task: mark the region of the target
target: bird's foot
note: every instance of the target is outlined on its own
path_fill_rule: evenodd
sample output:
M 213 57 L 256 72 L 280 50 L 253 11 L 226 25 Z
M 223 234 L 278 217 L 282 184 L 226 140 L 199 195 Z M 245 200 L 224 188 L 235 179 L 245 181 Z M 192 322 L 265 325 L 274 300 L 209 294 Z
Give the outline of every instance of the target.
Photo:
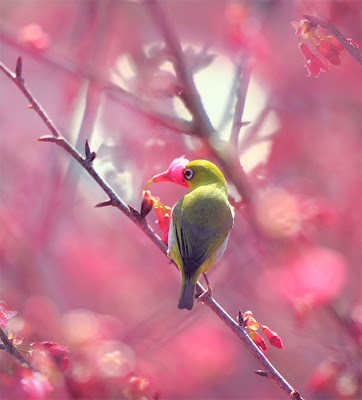
M 198 301 L 199 301 L 203 302 L 203 298 L 206 296 L 213 298 L 213 290 L 205 273 L 203 273 L 204 278 L 207 286 L 207 289 L 202 293 L 198 296 Z

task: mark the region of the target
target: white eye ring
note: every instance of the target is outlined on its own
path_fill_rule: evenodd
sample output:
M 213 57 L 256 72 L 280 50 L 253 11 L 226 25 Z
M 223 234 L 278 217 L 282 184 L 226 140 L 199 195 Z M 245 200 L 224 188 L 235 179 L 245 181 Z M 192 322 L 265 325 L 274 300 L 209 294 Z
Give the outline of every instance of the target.
M 194 173 L 193 170 L 189 169 L 187 169 L 185 170 L 183 176 L 184 174 L 185 179 L 190 180 L 192 177 Z

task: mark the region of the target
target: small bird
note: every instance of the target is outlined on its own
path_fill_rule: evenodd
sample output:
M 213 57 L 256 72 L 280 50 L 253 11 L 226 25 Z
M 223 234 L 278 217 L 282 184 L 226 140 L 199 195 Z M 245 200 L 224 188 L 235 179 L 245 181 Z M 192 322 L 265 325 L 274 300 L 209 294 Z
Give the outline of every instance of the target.
M 173 161 L 167 171 L 154 176 L 148 183 L 155 182 L 172 182 L 187 187 L 190 191 L 179 200 L 173 208 L 168 241 L 168 254 L 176 263 L 181 273 L 182 279 L 178 308 L 191 310 L 193 307 L 197 282 L 202 272 L 210 289 L 205 273 L 219 260 L 226 248 L 230 231 L 233 227 L 234 211 L 228 200 L 227 186 L 225 178 L 219 169 L 211 162 L 204 160 L 189 161 L 183 157 Z

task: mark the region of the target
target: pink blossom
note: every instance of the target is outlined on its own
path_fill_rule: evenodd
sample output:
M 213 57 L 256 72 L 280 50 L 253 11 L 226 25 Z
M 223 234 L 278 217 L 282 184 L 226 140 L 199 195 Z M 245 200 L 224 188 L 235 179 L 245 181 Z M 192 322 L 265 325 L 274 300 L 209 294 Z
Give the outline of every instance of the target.
M 46 398 L 47 394 L 54 390 L 51 384 L 49 383 L 48 379 L 44 374 L 37 372 L 28 373 L 26 370 L 26 375 L 21 381 L 24 391 L 28 394 L 30 399 L 41 399 Z
M 50 47 L 51 39 L 48 33 L 46 33 L 40 25 L 35 23 L 30 23 L 22 28 L 19 37 L 20 41 L 30 47 L 37 52 L 41 52 L 46 50 Z
M 32 349 L 41 352 L 45 355 L 51 358 L 55 364 L 56 364 L 60 371 L 64 371 L 68 368 L 69 364 L 69 360 L 67 356 L 69 352 L 68 348 L 62 345 L 55 342 L 47 341 L 41 342 L 35 342 L 31 344 Z
M 17 315 L 17 312 L 9 309 L 5 302 L 1 301 L 0 302 L 0 326 L 5 327 L 7 326 L 7 321 Z

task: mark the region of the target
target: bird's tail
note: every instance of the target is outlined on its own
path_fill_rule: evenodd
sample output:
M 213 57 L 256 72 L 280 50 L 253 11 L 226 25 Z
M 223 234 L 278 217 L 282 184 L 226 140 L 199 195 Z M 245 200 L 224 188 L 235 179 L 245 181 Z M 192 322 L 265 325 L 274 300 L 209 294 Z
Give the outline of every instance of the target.
M 196 284 L 191 281 L 190 277 L 186 277 L 184 278 L 182 283 L 178 306 L 179 309 L 186 309 L 190 310 L 193 308 L 194 300 L 195 296 Z

